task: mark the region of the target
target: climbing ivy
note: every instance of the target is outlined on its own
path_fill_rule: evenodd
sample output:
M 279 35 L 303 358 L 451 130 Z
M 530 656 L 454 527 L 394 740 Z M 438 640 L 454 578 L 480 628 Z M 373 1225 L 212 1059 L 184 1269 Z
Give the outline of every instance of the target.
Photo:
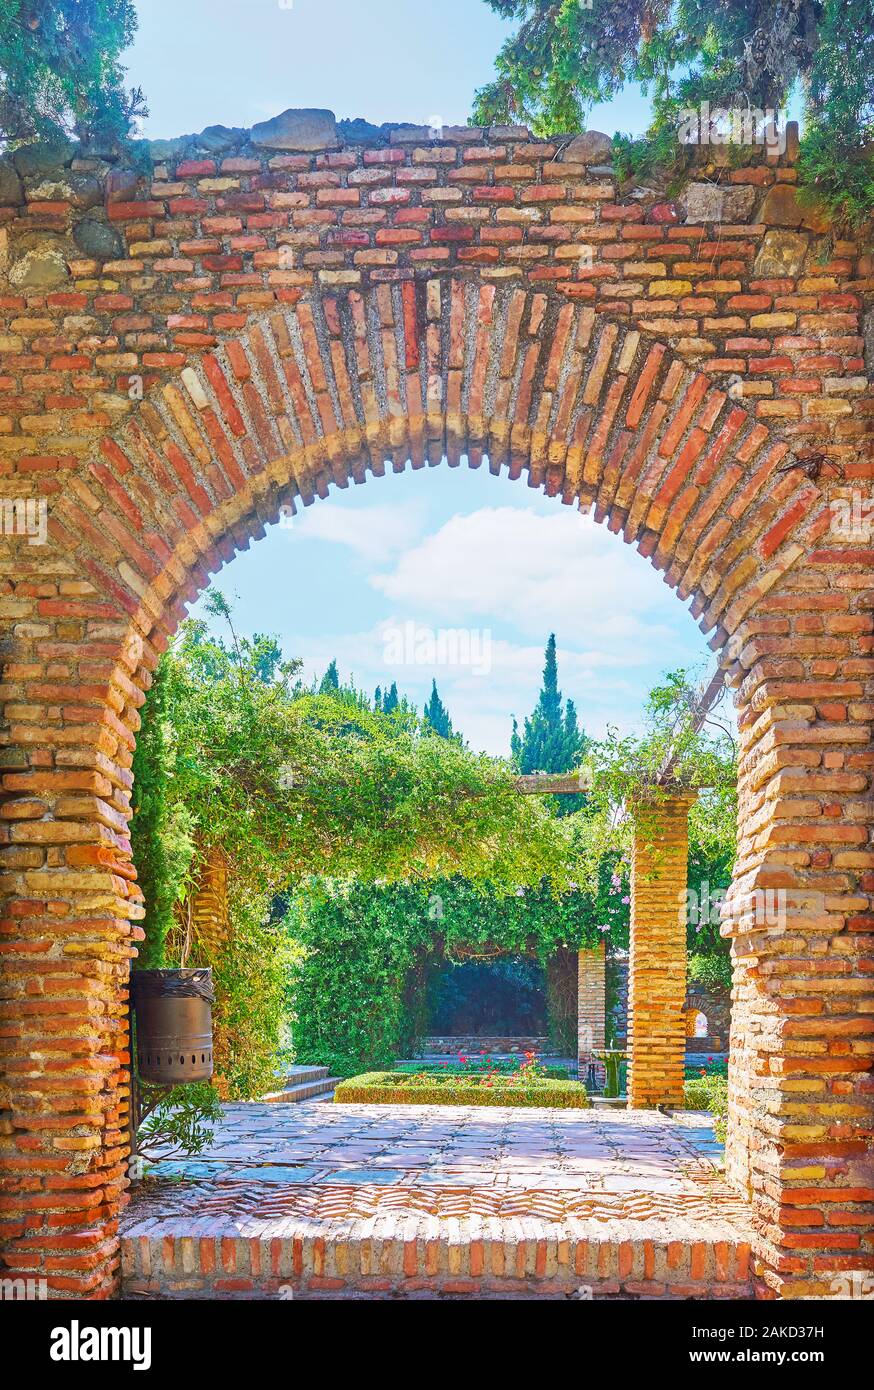
M 178 924 L 203 861 L 212 847 L 220 847 L 230 865 L 231 946 L 215 967 L 218 973 L 217 1064 L 231 1095 L 250 1095 L 267 1086 L 281 1035 L 289 947 L 287 933 L 269 919 L 275 897 L 319 871 L 339 885 L 426 881 L 451 874 L 507 892 L 520 884 L 539 883 L 547 871 L 556 892 L 571 881 L 577 853 L 572 836 L 539 799 L 516 794 L 512 767 L 436 733 L 405 704 L 375 710 L 366 698 L 329 681 L 323 694 L 300 683 L 300 663 L 284 660 L 276 641 L 261 635 L 246 639 L 236 633 L 230 608 L 219 593 L 209 600 L 213 615 L 227 623 L 229 638 L 212 638 L 203 622 L 187 622 L 161 661 L 146 704 L 134 762 L 132 846 L 145 901 L 145 939 L 138 965 L 203 964 L 197 945 Z
M 329 1066 L 336 1075 L 352 1075 L 370 1066 L 385 1066 L 412 1049 L 421 1020 L 416 1014 L 427 963 L 443 959 L 491 958 L 497 953 L 531 955 L 546 965 L 563 947 L 576 951 L 610 936 L 619 943 L 627 942 L 628 910 L 627 877 L 604 861 L 596 894 L 575 886 L 560 894 L 548 878 L 507 892 L 452 877 L 427 883 L 338 885 L 315 879 L 292 898 L 286 926 L 302 950 L 292 969 L 292 1036 L 296 1060 Z

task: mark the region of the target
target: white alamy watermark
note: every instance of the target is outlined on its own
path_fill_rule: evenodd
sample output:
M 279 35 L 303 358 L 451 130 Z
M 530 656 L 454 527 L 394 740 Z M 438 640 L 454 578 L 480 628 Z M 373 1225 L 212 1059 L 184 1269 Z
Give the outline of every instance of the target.
M 835 498 L 830 502 L 831 520 L 831 533 L 844 540 L 868 542 L 874 533 L 874 497 L 863 495 L 859 490 L 854 490 L 849 498 Z
M 5 497 L 0 499 L 0 536 L 14 538 L 25 538 L 30 545 L 45 545 L 47 538 L 47 500 L 43 497 L 13 498 Z
M 765 146 L 769 151 L 786 152 L 786 115 L 777 108 L 761 108 L 745 106 L 727 108 L 713 107 L 705 100 L 697 107 L 685 107 L 679 112 L 678 137 L 680 144 L 701 146 L 720 145 L 732 145 L 748 147 Z
M 836 1298 L 856 1301 L 861 1300 L 874 1300 L 874 1275 L 866 1271 L 854 1270 L 840 1272 L 830 1281 L 830 1291 Z
M 468 628 L 444 628 L 436 629 L 408 620 L 401 625 L 391 624 L 383 628 L 383 661 L 390 666 L 467 667 L 473 675 L 482 676 L 490 674 L 492 667 L 492 637 L 490 629 Z
M 5 1276 L 0 1278 L 0 1301 L 45 1301 L 48 1297 L 46 1277 L 20 1276 Z
M 707 880 L 703 880 L 697 888 L 688 887 L 678 895 L 680 923 L 687 923 L 699 930 L 705 926 L 718 926 L 722 917 L 722 909 L 728 894 L 728 888 L 720 888 L 712 890 Z M 744 918 L 751 917 L 755 926 L 776 928 L 785 931 L 787 916 L 787 893 L 785 889 L 758 888 L 740 898 L 735 895 L 732 900 L 733 910 Z
M 76 1318 L 67 1326 L 58 1326 L 51 1330 L 50 1359 L 56 1362 L 130 1362 L 135 1370 L 148 1370 L 151 1365 L 151 1327 L 82 1326 Z

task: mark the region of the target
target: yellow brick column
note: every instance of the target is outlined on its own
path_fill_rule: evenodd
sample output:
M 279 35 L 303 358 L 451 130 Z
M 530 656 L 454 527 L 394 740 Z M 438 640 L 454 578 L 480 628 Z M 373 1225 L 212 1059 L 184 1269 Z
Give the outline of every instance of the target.
M 229 918 L 227 897 L 228 867 L 224 854 L 220 848 L 214 847 L 207 852 L 196 887 L 192 892 L 190 906 L 193 935 L 202 953 L 211 961 L 219 954 L 229 938 Z
M 605 1048 L 606 1036 L 606 953 L 605 943 L 602 939 L 595 947 L 581 950 L 578 955 L 578 1062 L 590 1062 L 592 1052 Z
M 686 936 L 685 918 L 688 841 L 688 812 L 695 799 L 694 793 L 674 793 L 642 803 L 636 811 L 631 881 L 631 917 L 628 989 L 628 1100 L 630 1108 L 644 1108 L 659 1105 L 682 1106 L 685 1050 Z

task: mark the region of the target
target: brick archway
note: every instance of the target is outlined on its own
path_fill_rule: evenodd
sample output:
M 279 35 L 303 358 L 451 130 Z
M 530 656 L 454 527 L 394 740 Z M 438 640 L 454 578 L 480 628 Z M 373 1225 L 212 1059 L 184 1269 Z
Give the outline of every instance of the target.
M 4 305 L 18 397 L 7 450 L 17 494 L 49 496 L 48 544 L 7 537 L 4 818 L 5 1077 L 0 1144 L 10 1173 L 0 1217 L 11 1269 L 46 1272 L 53 1293 L 110 1293 L 116 1273 L 116 1218 L 125 1185 L 125 982 L 141 913 L 127 836 L 131 756 L 149 674 L 189 598 L 286 508 L 386 470 L 468 459 L 584 506 L 640 550 L 691 605 L 736 685 L 742 735 L 740 849 L 728 920 L 736 962 L 729 1162 L 733 1181 L 753 1200 L 763 1292 L 827 1292 L 834 1271 L 865 1267 L 858 1212 L 866 1200 L 864 1104 L 870 1031 L 860 1007 L 874 863 L 870 845 L 870 623 L 866 549 L 829 542 L 828 480 L 786 467 L 800 441 L 830 450 L 849 478 L 869 476 L 862 418 L 853 418 L 860 368 L 858 280 L 867 267 L 848 243 L 817 278 L 810 263 L 817 223 L 800 230 L 789 164 L 732 172 L 733 210 L 759 222 L 690 225 L 690 207 L 622 197 L 607 174 L 522 131 L 448 132 L 436 143 L 401 130 L 342 147 L 331 132 L 295 153 L 267 153 L 250 132 L 225 159 L 174 157 L 141 196 L 134 175 L 104 169 L 105 229 L 126 228 L 125 255 L 103 263 L 70 253 L 62 237 L 96 214 L 34 197 L 8 221 L 13 250 Z M 26 283 L 59 272 L 33 253 L 36 233 L 70 271 L 70 286 Z M 780 925 L 762 923 L 751 906 L 766 889 L 786 892 Z M 143 385 L 143 400 L 118 398 L 106 376 Z M 581 257 L 580 225 L 596 258 Z

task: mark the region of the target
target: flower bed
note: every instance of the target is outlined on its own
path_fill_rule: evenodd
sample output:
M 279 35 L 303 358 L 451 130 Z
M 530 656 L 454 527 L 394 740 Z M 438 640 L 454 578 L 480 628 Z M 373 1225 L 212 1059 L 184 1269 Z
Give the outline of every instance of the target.
M 525 1078 L 518 1075 L 470 1074 L 423 1072 L 408 1074 L 400 1072 L 372 1072 L 345 1080 L 336 1088 L 334 1100 L 341 1103 L 424 1104 L 566 1108 L 587 1108 L 590 1103 L 585 1087 L 579 1082 L 549 1078 Z
M 455 1061 L 395 1064 L 394 1074 L 400 1076 L 415 1074 L 442 1077 L 459 1077 L 463 1078 L 473 1075 L 490 1074 L 494 1077 L 516 1076 L 523 1068 L 522 1059 L 502 1059 L 494 1060 L 487 1057 Z M 548 1065 L 538 1065 L 538 1073 L 541 1078 L 568 1079 L 568 1068 Z

